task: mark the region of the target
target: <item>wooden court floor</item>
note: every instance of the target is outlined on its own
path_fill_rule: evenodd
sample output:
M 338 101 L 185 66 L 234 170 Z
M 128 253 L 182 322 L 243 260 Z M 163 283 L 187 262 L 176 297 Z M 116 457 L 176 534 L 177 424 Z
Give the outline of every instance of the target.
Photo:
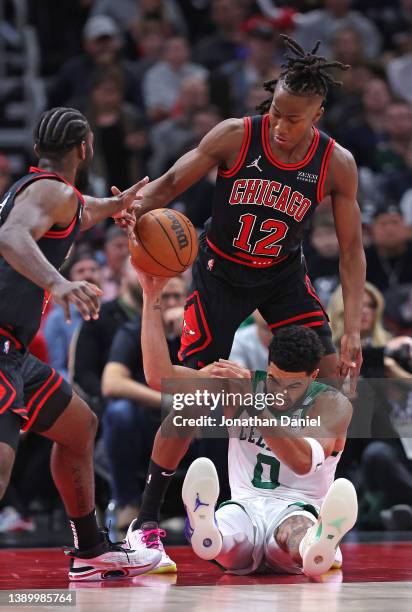
M 108 580 L 104 582 L 67 583 L 67 561 L 60 549 L 0 549 L 0 590 L 42 589 L 51 592 L 55 589 L 69 589 L 76 592 L 76 612 L 130 612 L 134 611 L 155 612 L 258 612 L 262 611 L 281 612 L 404 612 L 412 610 L 412 542 L 355 543 L 349 542 L 342 545 L 344 560 L 343 571 L 335 570 L 314 581 L 304 576 L 267 575 L 263 576 L 231 576 L 223 573 L 216 567 L 195 557 L 189 547 L 174 547 L 167 549 L 178 564 L 177 575 L 146 575 L 127 580 Z M 54 606 L 38 607 L 13 605 L 7 609 L 27 611 L 63 609 Z M 64 607 L 69 611 L 74 608 Z

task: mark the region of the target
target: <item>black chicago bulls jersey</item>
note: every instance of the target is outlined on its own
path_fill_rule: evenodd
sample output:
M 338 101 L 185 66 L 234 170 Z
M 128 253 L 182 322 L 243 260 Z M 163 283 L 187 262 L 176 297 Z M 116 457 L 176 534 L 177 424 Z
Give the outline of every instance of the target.
M 32 340 L 40 325 L 44 299 L 44 290 L 16 271 L 0 255 L 0 334 L 7 336 L 17 341 L 17 345 L 25 346 Z M 41 237 L 37 244 L 44 255 L 51 264 L 58 269 L 62 264 L 80 228 L 82 208 L 84 201 L 80 193 L 74 187 L 78 200 L 77 211 L 68 227 L 64 228 L 54 226 Z M 0 226 L 4 224 L 14 205 L 15 198 L 22 190 L 35 181 L 45 178 L 64 182 L 70 185 L 65 179 L 53 173 L 31 167 L 29 173 L 13 184 L 0 203 Z
M 312 143 L 304 159 L 298 163 L 286 164 L 277 160 L 271 150 L 269 140 L 269 115 L 257 116 L 244 118 L 245 131 L 242 146 L 236 162 L 230 170 L 219 168 L 213 203 L 212 218 L 207 233 L 207 242 L 214 251 L 232 261 L 254 268 L 268 268 L 287 260 L 288 256 L 300 249 L 306 223 L 323 197 L 323 190 L 328 167 L 335 141 L 314 127 Z

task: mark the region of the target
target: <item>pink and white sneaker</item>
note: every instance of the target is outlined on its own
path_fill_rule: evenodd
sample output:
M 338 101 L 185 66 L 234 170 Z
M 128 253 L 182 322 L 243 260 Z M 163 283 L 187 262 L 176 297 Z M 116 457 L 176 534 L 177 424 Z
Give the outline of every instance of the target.
M 107 534 L 107 530 L 102 530 L 103 541 L 91 549 L 84 551 L 80 551 L 74 548 L 65 551 L 65 554 L 70 558 L 69 579 L 72 581 L 100 581 L 112 578 L 124 578 L 137 576 L 148 572 L 156 567 L 161 559 L 161 552 L 155 549 L 141 548 L 138 550 L 131 550 L 117 543 L 111 542 Z
M 164 548 L 161 538 L 166 536 L 166 531 L 159 528 L 158 522 L 146 522 L 142 524 L 140 529 L 132 530 L 137 520 L 135 518 L 129 526 L 124 542 L 126 547 L 138 551 L 144 549 L 150 549 L 160 551 L 161 555 L 161 559 L 155 568 L 148 572 L 150 574 L 175 573 L 177 570 L 175 562 L 168 556 Z

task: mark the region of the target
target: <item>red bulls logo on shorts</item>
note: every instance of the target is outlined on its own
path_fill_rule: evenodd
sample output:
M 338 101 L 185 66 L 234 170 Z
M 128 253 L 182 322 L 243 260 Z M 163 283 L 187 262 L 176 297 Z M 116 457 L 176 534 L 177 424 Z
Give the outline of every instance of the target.
M 211 334 L 205 316 L 199 296 L 199 293 L 195 290 L 187 299 L 185 307 L 180 349 L 178 355 L 179 359 L 182 361 L 193 353 L 197 352 L 205 348 L 211 341 Z

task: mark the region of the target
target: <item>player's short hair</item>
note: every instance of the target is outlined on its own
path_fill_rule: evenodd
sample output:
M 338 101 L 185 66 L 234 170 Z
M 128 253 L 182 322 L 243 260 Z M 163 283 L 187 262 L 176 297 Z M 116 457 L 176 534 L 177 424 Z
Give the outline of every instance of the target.
M 277 367 L 286 372 L 304 372 L 311 374 L 318 366 L 320 360 L 324 353 L 323 346 L 317 334 L 309 328 L 302 326 L 290 326 L 281 329 L 275 333 L 269 346 L 269 363 L 274 363 Z
M 287 62 L 281 66 L 282 69 L 278 78 L 264 82 L 263 86 L 265 90 L 273 94 L 261 103 L 256 109 L 263 114 L 267 112 L 271 105 L 274 91 L 278 81 L 290 94 L 301 96 L 309 96 L 318 95 L 325 98 L 330 85 L 342 85 L 341 81 L 336 81 L 333 77 L 327 70 L 329 68 L 338 68 L 342 70 L 347 70 L 350 66 L 337 61 L 329 61 L 324 57 L 316 55 L 318 49 L 321 41 L 317 41 L 316 45 L 310 52 L 306 52 L 297 42 L 288 36 L 284 35 L 280 35 L 283 40 L 286 47 L 295 56 L 284 54 Z
M 51 157 L 56 158 L 62 157 L 73 148 L 85 140 L 90 129 L 89 123 L 83 114 L 75 108 L 58 107 L 46 111 L 42 114 L 35 129 L 34 139 L 39 151 L 40 155 L 46 154 Z

